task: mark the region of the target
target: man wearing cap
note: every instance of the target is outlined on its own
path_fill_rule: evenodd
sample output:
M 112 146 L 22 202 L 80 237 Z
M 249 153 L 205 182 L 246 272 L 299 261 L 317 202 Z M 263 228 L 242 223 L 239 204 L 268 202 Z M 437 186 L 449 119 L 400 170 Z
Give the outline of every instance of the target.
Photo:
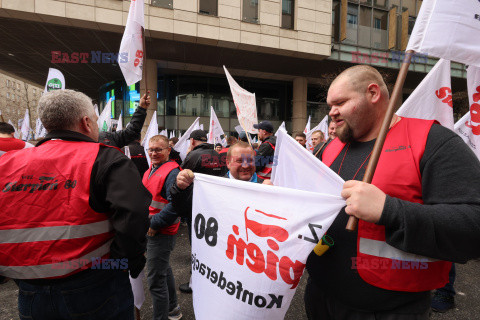
M 254 124 L 254 128 L 259 130 L 258 137 L 262 142 L 258 150 L 256 158 L 256 168 L 257 174 L 260 178 L 265 179 L 271 179 L 271 174 L 274 154 L 276 142 L 276 138 L 273 134 L 273 128 L 272 124 L 268 121 L 263 121 L 258 124 Z

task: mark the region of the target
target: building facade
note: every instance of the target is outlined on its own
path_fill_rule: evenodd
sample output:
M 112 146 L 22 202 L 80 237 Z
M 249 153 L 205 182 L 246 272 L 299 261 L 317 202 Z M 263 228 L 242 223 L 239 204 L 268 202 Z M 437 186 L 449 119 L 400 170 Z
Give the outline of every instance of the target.
M 308 116 L 312 116 L 312 125 L 316 125 L 329 111 L 325 102 L 328 85 L 339 72 L 352 65 L 363 63 L 377 67 L 390 84 L 394 82 L 412 29 L 422 1 L 412 0 L 145 0 L 145 28 L 146 57 L 144 80 L 127 88 L 116 61 L 98 63 L 101 54 L 118 52 L 128 13 L 130 0 L 1 0 L 0 15 L 6 23 L 14 22 L 19 26 L 18 37 L 22 37 L 27 30 L 33 32 L 32 36 L 44 42 L 35 49 L 39 55 L 48 57 L 40 62 L 42 68 L 55 67 L 64 72 L 68 87 L 88 92 L 93 98 L 97 98 L 101 109 L 113 97 L 112 113 L 116 119 L 122 113 L 126 124 L 138 104 L 139 99 L 146 89 L 151 92 L 152 105 L 147 118 L 146 125 L 156 109 L 159 127 L 183 131 L 199 116 L 202 123 L 208 127 L 210 105 L 213 106 L 224 130 L 232 132 L 238 124 L 235 108 L 223 69 L 224 65 L 240 85 L 256 95 L 259 120 L 269 120 L 277 127 L 284 120 L 289 131 L 303 131 Z M 414 58 L 404 89 L 404 99 L 408 96 L 438 60 L 419 55 Z M 464 89 L 464 65 L 452 63 L 452 86 Z M 14 55 L 2 59 L 0 48 L 0 67 L 23 54 L 10 48 L 3 51 Z M 72 53 L 86 53 L 85 63 L 72 63 Z

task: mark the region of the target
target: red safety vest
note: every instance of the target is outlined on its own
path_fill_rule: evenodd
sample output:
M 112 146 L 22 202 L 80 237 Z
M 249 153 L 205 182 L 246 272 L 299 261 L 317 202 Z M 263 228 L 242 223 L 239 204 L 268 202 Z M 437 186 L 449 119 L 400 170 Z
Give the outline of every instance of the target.
M 448 274 L 451 267 L 451 263 L 401 251 L 387 244 L 385 236 L 385 227 L 380 225 L 359 220 L 357 240 L 357 265 L 359 274 L 363 280 L 372 285 L 388 290 L 412 292 L 418 292 L 431 290 L 442 287 L 448 282 Z M 420 162 L 424 152 L 428 134 L 434 121 L 406 118 L 402 118 L 388 133 L 372 182 L 376 186 L 388 195 L 404 200 L 417 203 L 423 203 L 421 183 Z M 338 156 L 345 145 L 337 138 L 326 147 L 321 160 L 329 167 Z
M 149 178 L 149 176 L 152 169 L 152 166 L 146 171 L 143 177 L 142 181 L 145 187 L 149 190 L 152 195 L 152 201 L 149 207 L 149 211 L 150 217 L 160 212 L 164 208 L 168 201 L 161 196 L 161 191 L 163 187 L 165 181 L 170 172 L 174 169 L 179 167 L 178 163 L 174 161 L 168 161 L 160 166 Z M 178 218 L 172 225 L 159 229 L 158 232 L 164 234 L 170 235 L 174 235 L 177 233 L 180 223 L 180 218 Z
M 100 147 L 98 143 L 51 140 L 38 147 L 9 152 L 0 157 L 0 186 L 1 190 L 0 205 L 2 212 L 0 216 L 0 275 L 18 279 L 63 278 L 90 266 L 93 259 L 98 259 L 108 257 L 113 236 L 112 227 L 106 214 L 96 212 L 89 206 L 90 180 L 92 168 Z
M 260 172 L 257 172 L 257 176 L 262 179 L 266 180 L 271 179 L 271 174 L 273 166 L 273 162 L 269 162 Z M 268 141 L 266 141 L 261 144 L 266 143 L 268 143 L 275 151 L 275 145 L 274 145 Z M 261 161 L 263 160 L 262 158 Z

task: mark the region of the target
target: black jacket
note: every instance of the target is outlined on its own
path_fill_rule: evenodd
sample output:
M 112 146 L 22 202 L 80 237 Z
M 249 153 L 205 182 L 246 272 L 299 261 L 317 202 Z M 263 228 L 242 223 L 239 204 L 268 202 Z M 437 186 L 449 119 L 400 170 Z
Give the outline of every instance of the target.
M 118 131 L 114 132 L 105 132 L 101 131 L 99 134 L 99 142 L 110 146 L 114 146 L 118 148 L 122 148 L 140 138 L 142 128 L 146 118 L 147 110 L 141 107 L 137 107 L 136 111 L 132 116 L 131 120 L 128 126 L 123 130 Z
M 151 194 L 143 185 L 137 169 L 134 164 L 118 149 L 101 146 L 91 172 L 89 204 L 91 208 L 97 212 L 107 213 L 112 224 L 115 235 L 110 248 L 110 258 L 115 259 L 128 258 L 129 269 L 133 277 L 138 276 L 145 264 L 146 234 L 150 223 L 148 218 L 149 208 L 152 198 Z M 39 142 L 37 146 L 51 139 L 61 139 L 69 141 L 85 141 L 95 143 L 90 138 L 77 132 L 67 131 L 55 131 L 48 134 L 45 139 Z
M 226 167 L 220 163 L 220 155 L 214 149 L 214 145 L 207 143 L 202 143 L 194 148 L 191 152 L 187 154 L 181 166 L 183 170 L 184 169 L 189 169 L 194 172 L 206 174 L 210 175 L 221 176 L 226 173 Z
M 275 151 L 273 147 L 271 145 L 275 146 L 276 144 L 276 136 L 272 135 L 264 139 L 257 152 L 255 165 L 256 163 L 256 172 L 262 171 L 266 165 L 273 162 L 274 153 Z
M 140 145 L 140 143 L 136 141 L 132 142 L 128 146 L 130 153 L 132 162 L 134 163 L 137 168 L 139 172 L 141 177 L 143 178 L 144 173 L 148 170 L 149 167 L 145 153 L 144 147 Z

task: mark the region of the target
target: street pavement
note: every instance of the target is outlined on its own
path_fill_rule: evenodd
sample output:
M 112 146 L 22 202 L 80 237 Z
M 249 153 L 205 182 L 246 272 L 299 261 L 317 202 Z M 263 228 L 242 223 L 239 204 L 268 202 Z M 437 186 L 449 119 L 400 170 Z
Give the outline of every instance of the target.
M 472 261 L 464 265 L 457 265 L 457 279 L 455 285 L 457 291 L 456 300 L 456 308 L 444 314 L 432 313 L 431 319 L 438 320 L 461 320 L 480 319 L 480 261 Z M 171 258 L 171 264 L 174 274 L 176 282 L 178 299 L 183 315 L 184 320 L 195 320 L 192 303 L 192 295 L 181 293 L 178 289 L 178 285 L 188 282 L 190 274 L 190 247 L 188 243 L 187 228 L 182 225 L 178 234 L 176 246 Z M 18 293 L 18 289 L 13 281 L 9 281 L 8 283 L 0 287 L 0 320 L 7 320 L 18 319 L 16 301 Z M 306 276 L 304 276 L 298 287 L 294 298 L 285 318 L 288 320 L 295 320 L 306 319 L 303 298 L 306 282 Z M 151 300 L 145 283 L 146 301 L 141 310 L 141 316 L 142 320 L 152 319 L 153 310 Z

